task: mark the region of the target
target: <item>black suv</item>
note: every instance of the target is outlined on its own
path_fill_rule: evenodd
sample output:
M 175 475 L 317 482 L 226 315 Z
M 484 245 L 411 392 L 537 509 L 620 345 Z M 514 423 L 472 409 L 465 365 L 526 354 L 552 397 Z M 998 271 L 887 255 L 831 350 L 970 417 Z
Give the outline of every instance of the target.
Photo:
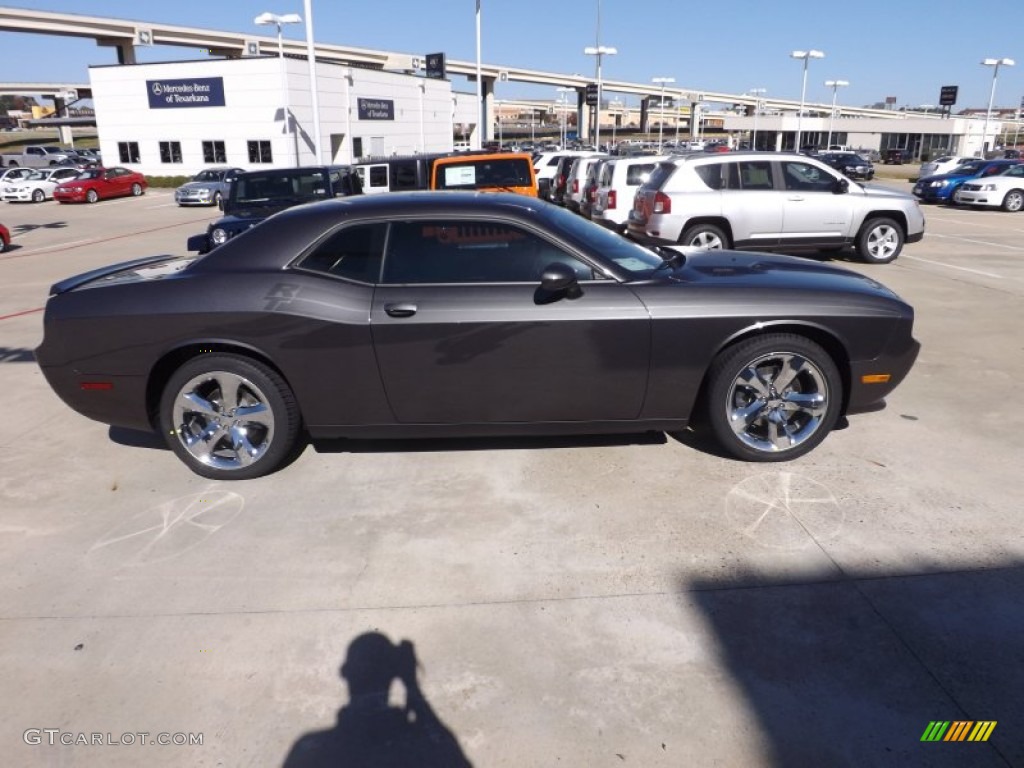
M 912 154 L 909 149 L 901 148 L 891 148 L 884 151 L 882 156 L 884 164 L 903 164 L 912 161 Z
M 236 176 L 220 206 L 225 216 L 209 225 L 207 233 L 188 237 L 187 250 L 207 253 L 236 235 L 254 226 L 273 214 L 296 205 L 361 193 L 360 178 L 351 166 L 312 166 L 294 168 L 272 169 L 242 173 Z
M 824 162 L 842 173 L 852 180 L 871 180 L 875 174 L 874 165 L 869 159 L 851 152 L 832 152 L 819 154 L 818 159 Z

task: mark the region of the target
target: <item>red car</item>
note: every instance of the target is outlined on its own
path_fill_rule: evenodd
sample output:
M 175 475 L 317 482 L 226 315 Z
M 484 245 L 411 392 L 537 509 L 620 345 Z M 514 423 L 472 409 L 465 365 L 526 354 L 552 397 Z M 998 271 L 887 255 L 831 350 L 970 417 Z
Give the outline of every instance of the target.
M 0 253 L 6 251 L 10 243 L 10 231 L 0 223 Z
M 148 185 L 143 175 L 122 167 L 98 168 L 84 170 L 80 176 L 57 186 L 53 193 L 53 198 L 61 203 L 72 202 L 83 202 L 94 203 L 101 199 L 123 196 L 138 196 L 143 194 Z

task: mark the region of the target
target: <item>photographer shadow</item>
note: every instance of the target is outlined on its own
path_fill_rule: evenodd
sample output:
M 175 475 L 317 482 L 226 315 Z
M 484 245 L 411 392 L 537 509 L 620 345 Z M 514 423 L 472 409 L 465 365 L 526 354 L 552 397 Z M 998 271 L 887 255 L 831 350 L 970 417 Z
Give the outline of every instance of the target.
M 296 741 L 285 760 L 284 768 L 391 768 L 414 766 L 425 768 L 471 768 L 455 737 L 440 720 L 418 686 L 417 675 L 418 665 L 412 643 L 406 639 L 395 645 L 383 634 L 371 632 L 357 637 L 350 645 L 340 672 L 349 689 L 349 703 L 339 710 L 336 724 L 332 729 L 307 733 Z M 397 681 L 404 688 L 405 706 L 393 706 L 389 700 L 392 687 Z

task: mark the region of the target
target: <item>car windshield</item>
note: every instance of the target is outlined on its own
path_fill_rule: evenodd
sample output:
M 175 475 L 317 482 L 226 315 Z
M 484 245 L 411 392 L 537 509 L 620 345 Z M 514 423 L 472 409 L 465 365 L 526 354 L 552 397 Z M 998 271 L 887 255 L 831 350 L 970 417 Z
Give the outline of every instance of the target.
M 654 252 L 617 234 L 606 228 L 581 217 L 565 209 L 553 205 L 543 209 L 554 227 L 581 242 L 600 255 L 628 272 L 636 279 L 643 279 L 650 276 L 660 266 L 664 263 L 663 259 Z
M 999 175 L 1017 177 L 1024 177 L 1024 165 L 1014 165 L 1009 167 Z
M 81 179 L 92 179 L 101 178 L 103 175 L 103 171 L 100 169 L 85 170 L 78 178 Z
M 42 147 L 43 151 L 47 154 L 63 154 L 64 151 L 57 147 L 50 147 Z
M 295 199 L 311 201 L 328 197 L 328 184 L 322 171 L 251 174 L 240 177 L 232 186 L 233 202 L 243 204 Z
M 975 162 L 967 162 L 969 163 L 964 163 L 956 167 L 951 173 L 954 173 L 958 175 L 974 175 L 980 172 L 984 166 L 983 164 Z
M 26 181 L 30 181 L 43 180 L 49 176 L 49 172 L 44 173 L 40 171 L 33 171 L 26 176 L 22 179 Z
M 192 180 L 200 182 L 211 182 L 220 181 L 223 175 L 222 172 L 206 170 L 208 171 L 202 171 L 195 175 Z

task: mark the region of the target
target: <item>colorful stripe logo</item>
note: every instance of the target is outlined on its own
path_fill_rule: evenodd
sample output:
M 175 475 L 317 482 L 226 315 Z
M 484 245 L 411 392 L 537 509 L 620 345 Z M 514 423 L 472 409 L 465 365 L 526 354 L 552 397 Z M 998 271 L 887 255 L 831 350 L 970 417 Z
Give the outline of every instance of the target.
M 920 740 L 924 742 L 946 741 L 951 742 L 961 742 L 965 741 L 978 742 L 988 741 L 998 721 L 930 721 Z

